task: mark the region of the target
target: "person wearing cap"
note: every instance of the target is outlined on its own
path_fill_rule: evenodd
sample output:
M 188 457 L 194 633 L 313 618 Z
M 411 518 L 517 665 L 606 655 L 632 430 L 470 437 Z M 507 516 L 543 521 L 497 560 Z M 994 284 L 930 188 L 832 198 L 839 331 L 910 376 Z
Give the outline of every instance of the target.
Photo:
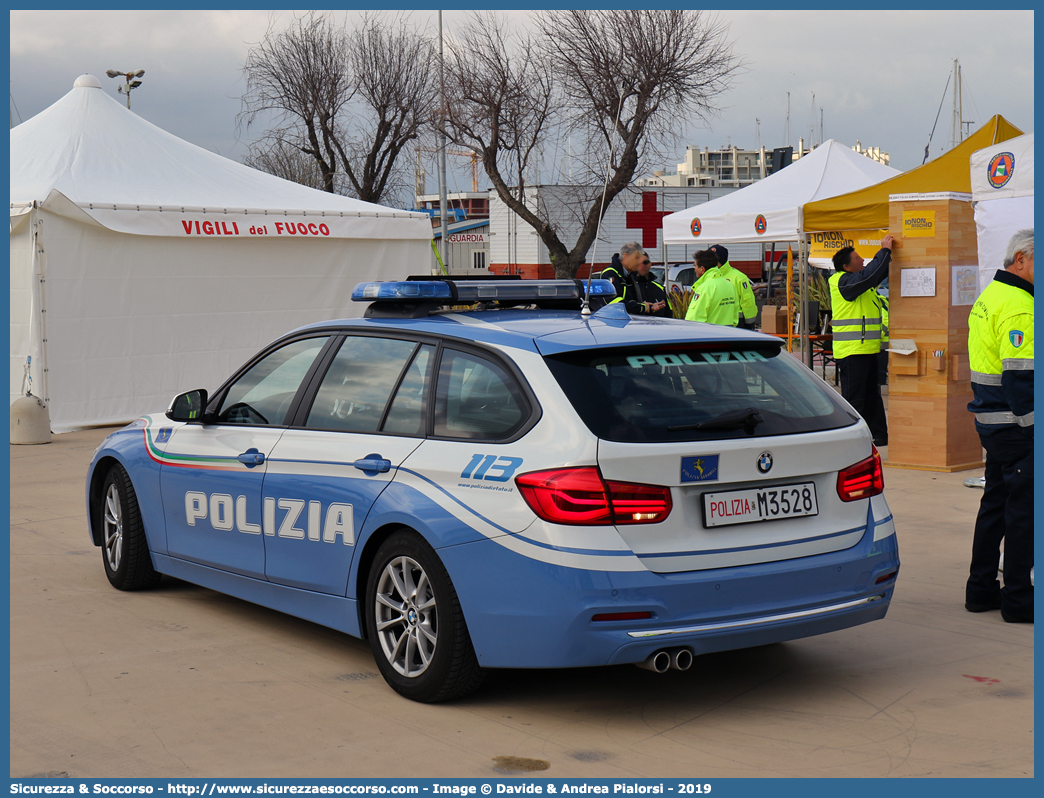
M 750 328 L 757 313 L 756 302 L 749 279 L 745 274 L 732 266 L 728 259 L 728 249 L 722 245 L 714 244 L 708 250 L 714 253 L 719 264 L 719 271 L 730 283 L 733 287 L 736 295 L 739 311 L 738 328 Z
M 628 242 L 622 246 L 619 255 L 614 254 L 611 265 L 601 272 L 601 279 L 606 279 L 613 283 L 618 296 L 612 301 L 623 303 L 629 314 L 670 318 L 672 315 L 665 288 L 655 281 L 650 272 L 651 263 L 646 252 L 637 242 Z
M 693 293 L 685 318 L 689 321 L 695 321 L 736 327 L 739 317 L 739 307 L 733 285 L 721 273 L 717 256 L 709 250 L 701 250 L 696 253 L 694 263 L 697 279 L 692 287 Z
M 881 309 L 876 300 L 876 287 L 888 277 L 893 237 L 886 234 L 875 257 L 867 264 L 851 245 L 842 248 L 833 255 L 834 274 L 829 278 L 832 315 L 831 326 L 833 351 L 839 375 L 842 395 L 868 424 L 876 447 L 886 446 L 888 441 L 887 423 L 878 380 L 878 355 L 881 349 L 882 327 Z

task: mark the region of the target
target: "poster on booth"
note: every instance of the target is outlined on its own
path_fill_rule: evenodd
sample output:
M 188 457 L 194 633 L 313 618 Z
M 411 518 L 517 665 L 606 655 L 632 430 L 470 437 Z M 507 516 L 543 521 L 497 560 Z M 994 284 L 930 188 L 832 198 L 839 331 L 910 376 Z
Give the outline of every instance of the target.
M 902 236 L 906 238 L 927 237 L 935 237 L 936 231 L 935 210 L 904 210 L 902 214 Z
M 861 257 L 868 261 L 874 257 L 881 247 L 881 241 L 888 233 L 888 229 L 865 229 L 857 230 L 808 233 L 809 254 L 808 259 L 809 264 L 815 267 L 833 270 L 833 255 L 842 248 L 852 246 Z

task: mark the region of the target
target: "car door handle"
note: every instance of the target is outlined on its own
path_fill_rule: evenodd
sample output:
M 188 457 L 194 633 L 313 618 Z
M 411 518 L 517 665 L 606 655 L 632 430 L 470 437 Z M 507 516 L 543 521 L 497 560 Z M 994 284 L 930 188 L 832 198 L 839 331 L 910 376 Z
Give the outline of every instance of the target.
M 368 455 L 366 458 L 355 461 L 352 465 L 356 468 L 366 472 L 389 472 L 391 465 L 390 461 L 382 458 L 378 455 Z
M 265 455 L 261 453 L 255 448 L 251 448 L 237 456 L 238 460 L 249 468 L 256 466 L 265 462 Z

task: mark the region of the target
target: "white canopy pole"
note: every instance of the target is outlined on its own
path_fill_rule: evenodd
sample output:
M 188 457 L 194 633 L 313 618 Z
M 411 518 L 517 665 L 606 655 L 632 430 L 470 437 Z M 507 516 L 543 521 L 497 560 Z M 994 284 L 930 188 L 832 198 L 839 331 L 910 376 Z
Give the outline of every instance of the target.
M 49 402 L 49 395 L 46 350 L 45 262 L 45 253 L 42 241 L 43 220 L 39 218 L 39 212 L 34 201 L 34 207 L 30 221 L 32 233 L 32 264 L 30 292 L 31 301 L 30 316 L 30 354 L 32 361 L 30 368 L 30 380 L 35 375 L 38 386 L 36 395 L 43 399 L 45 403 Z
M 46 338 L 42 301 L 43 267 L 43 250 L 39 240 L 41 222 L 38 217 L 37 205 L 34 201 L 30 215 L 30 243 L 32 247 L 30 280 L 29 351 L 26 358 L 21 393 L 11 404 L 9 411 L 11 444 L 45 444 L 51 442 L 50 420 L 47 404 L 36 394 L 32 394 L 32 371 L 41 375 L 39 392 L 46 398 L 48 394 L 45 352 L 44 345 Z
M 808 318 L 808 285 L 806 234 L 802 233 L 799 240 L 800 291 L 801 297 L 800 335 L 802 351 L 807 355 L 809 368 L 813 369 L 811 344 L 809 337 L 811 326 Z

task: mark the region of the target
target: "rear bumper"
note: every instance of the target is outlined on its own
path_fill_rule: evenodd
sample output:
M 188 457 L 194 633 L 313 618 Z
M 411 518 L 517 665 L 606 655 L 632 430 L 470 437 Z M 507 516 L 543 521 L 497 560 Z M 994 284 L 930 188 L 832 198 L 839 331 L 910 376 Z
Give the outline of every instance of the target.
M 836 615 L 852 610 L 864 609 L 886 598 L 883 594 L 846 602 L 771 616 L 749 618 L 685 627 L 627 632 L 629 637 L 639 639 L 650 639 L 655 638 L 667 640 L 679 635 L 708 634 L 726 634 L 734 632 L 793 622 L 800 623 L 828 616 Z
M 670 574 L 642 571 L 608 572 L 578 570 L 529 560 L 489 540 L 439 550 L 458 593 L 481 666 L 493 668 L 578 667 L 640 662 L 662 648 L 686 647 L 698 654 L 761 645 L 827 633 L 885 617 L 900 567 L 895 534 L 875 540 L 873 516 L 858 544 L 842 551 L 770 563 Z M 649 612 L 652 618 L 640 621 L 591 621 L 597 613 Z
M 889 606 L 891 593 L 890 589 L 886 592 L 855 600 L 772 616 L 751 617 L 725 622 L 647 632 L 632 632 L 627 635 L 636 639 L 634 643 L 622 645 L 610 659 L 610 664 L 641 662 L 660 649 L 682 647 L 690 648 L 695 655 L 763 645 L 808 637 L 847 628 L 883 618 Z

